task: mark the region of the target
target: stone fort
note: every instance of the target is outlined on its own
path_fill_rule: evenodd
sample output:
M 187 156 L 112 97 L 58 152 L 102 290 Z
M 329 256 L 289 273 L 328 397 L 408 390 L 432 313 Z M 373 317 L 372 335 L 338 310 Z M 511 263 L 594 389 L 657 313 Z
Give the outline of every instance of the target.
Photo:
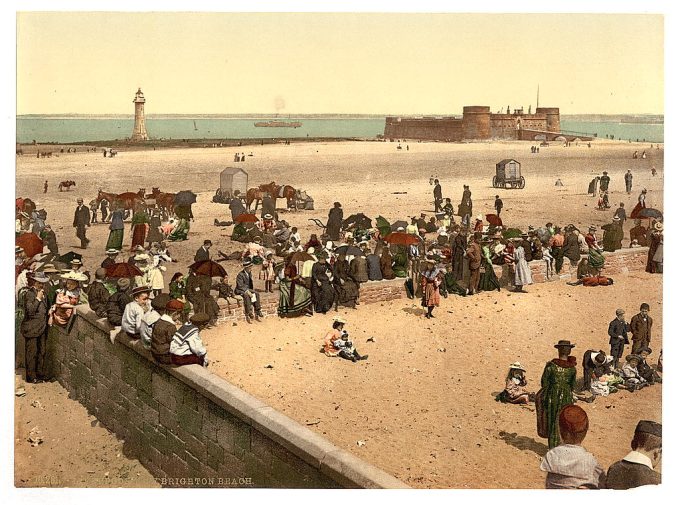
M 511 112 L 509 106 L 506 112 L 492 113 L 489 106 L 464 106 L 462 116 L 436 117 L 402 117 L 392 116 L 386 117 L 384 137 L 391 140 L 404 138 L 409 139 L 442 141 L 451 142 L 489 140 L 494 139 L 517 140 L 553 140 L 561 134 L 559 107 L 537 107 L 535 113 L 525 113 L 523 108 Z

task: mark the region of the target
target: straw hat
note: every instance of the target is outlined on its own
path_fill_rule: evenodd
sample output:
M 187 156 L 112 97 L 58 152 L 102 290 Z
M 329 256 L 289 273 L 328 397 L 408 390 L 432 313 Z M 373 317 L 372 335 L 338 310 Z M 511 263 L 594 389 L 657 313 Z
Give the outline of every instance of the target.
M 126 278 L 119 278 L 117 281 L 117 285 L 120 290 L 125 290 L 129 288 L 130 284 L 130 279 Z
M 520 362 L 515 362 L 510 365 L 510 369 L 515 369 L 523 371 L 527 372 L 526 371 L 526 369 L 522 366 Z
M 626 361 L 629 362 L 635 361 L 639 363 L 641 359 L 640 356 L 633 354 L 631 354 L 625 357 Z
M 663 231 L 663 223 L 659 222 L 656 222 L 654 225 L 654 229 L 658 231 Z
M 58 270 L 57 270 L 53 264 L 49 263 L 47 264 L 46 264 L 42 267 L 41 271 L 45 273 L 57 273 L 60 271 Z
M 84 274 L 79 272 L 70 271 L 66 273 L 61 275 L 60 277 L 65 280 L 71 280 L 79 282 L 87 281 L 88 277 Z
M 147 261 L 149 260 L 149 256 L 146 254 L 138 254 L 134 256 L 134 261 Z
M 333 322 L 341 323 L 342 324 L 346 324 L 347 322 L 344 318 L 337 316 L 333 318 Z
M 134 288 L 133 288 L 130 294 L 133 297 L 146 292 L 147 293 L 152 291 L 152 288 L 148 286 L 138 286 Z
M 116 249 L 111 248 L 111 249 L 106 250 L 106 255 L 116 255 L 120 253 L 120 251 Z
M 36 272 L 28 275 L 36 282 L 45 283 L 49 282 L 49 279 L 44 273 L 40 272 Z

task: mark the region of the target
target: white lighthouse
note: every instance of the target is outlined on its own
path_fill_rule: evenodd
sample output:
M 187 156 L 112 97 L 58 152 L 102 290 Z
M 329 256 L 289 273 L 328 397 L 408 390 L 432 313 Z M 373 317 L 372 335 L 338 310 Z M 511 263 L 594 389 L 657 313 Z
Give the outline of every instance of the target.
M 135 119 L 134 126 L 131 138 L 132 141 L 145 141 L 149 139 L 146 129 L 144 107 L 145 99 L 140 87 L 138 90 L 133 101 L 135 105 Z

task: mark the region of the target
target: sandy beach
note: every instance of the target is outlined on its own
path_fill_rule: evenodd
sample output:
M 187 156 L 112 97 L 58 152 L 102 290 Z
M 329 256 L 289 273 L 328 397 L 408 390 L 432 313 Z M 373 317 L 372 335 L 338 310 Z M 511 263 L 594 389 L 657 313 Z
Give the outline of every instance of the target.
M 210 369 L 347 450 L 416 487 L 505 488 L 542 488 L 544 476 L 537 467 L 548 445 L 536 435 L 534 408 L 495 403 L 510 362 L 519 361 L 526 366 L 530 390 L 538 390 L 544 363 L 556 356 L 553 344 L 564 337 L 573 340 L 578 364 L 585 349 L 608 349 L 607 326 L 617 308 L 624 308 L 628 320 L 643 302 L 650 303 L 654 325 L 650 363 L 655 363 L 662 343 L 662 276 L 641 273 L 616 276 L 614 286 L 590 289 L 557 282 L 528 286 L 529 293 L 514 295 L 505 290 L 466 298 L 448 297 L 435 312 L 436 320 L 426 321 L 418 302 L 405 299 L 339 311 L 348 321 L 347 327 L 359 350 L 371 358 L 358 364 L 327 358 L 318 352 L 333 315 L 287 320 L 271 317 L 258 324 L 224 324 L 203 333 L 212 363 Z M 223 168 L 236 165 L 249 173 L 249 187 L 273 181 L 303 189 L 315 200 L 315 211 L 280 212 L 280 216 L 299 228 L 304 241 L 321 230 L 310 219 L 325 220 L 334 201 L 342 201 L 345 217 L 357 212 L 393 221 L 433 210 L 430 175 L 440 178 L 444 196 L 459 204 L 463 184 L 470 184 L 474 215 L 493 212 L 494 195 L 499 194 L 505 203 L 501 218 L 510 227 L 574 224 L 583 230 L 609 223 L 620 201 L 630 213 L 643 186 L 648 189 L 647 206 L 663 210 L 664 148 L 600 140 L 567 147 L 554 143 L 531 155 L 529 142 L 505 142 L 463 144 L 409 143 L 409 150 L 398 151 L 394 143 L 363 141 L 244 146 L 241 151 L 254 154 L 243 163 L 233 163 L 234 148 L 176 149 L 121 152 L 114 158 L 104 158 L 101 153 L 72 153 L 46 159 L 27 155 L 16 157 L 16 197 L 29 197 L 47 212 L 62 253 L 72 250 L 83 254 L 84 267 L 93 272 L 102 260 L 109 226 L 96 223 L 89 228 L 90 248 L 80 251 L 72 223 L 76 198 L 95 199 L 98 189 L 117 193 L 159 186 L 163 192 L 190 189 L 199 195 L 188 241 L 168 245 L 171 256 L 179 261 L 167 267 L 166 283 L 175 271 L 184 272 L 205 238 L 213 240 L 213 251 L 241 251 L 243 244 L 230 241 L 231 228 L 215 228 L 213 219 L 230 220 L 228 206 L 211 202 Z M 632 394 L 625 391 L 583 406 L 590 417 L 590 431 L 584 443 L 605 468 L 628 452 L 630 437 L 639 418 L 661 420 L 661 385 Z M 522 190 L 498 190 L 490 186 L 496 163 L 505 157 L 520 160 L 527 187 Z M 610 176 L 610 210 L 597 211 L 596 199 L 586 194 L 589 181 L 606 169 Z M 624 174 L 629 168 L 634 174 L 632 195 L 625 194 Z M 76 187 L 67 193 L 56 190 L 60 180 L 76 180 Z M 223 262 L 233 280 L 240 267 L 238 261 Z M 130 237 L 129 224 L 125 232 L 123 260 L 127 259 Z M 648 159 L 632 159 L 633 151 L 646 149 Z M 626 222 L 624 248 L 633 222 Z M 45 179 L 50 183 L 47 195 L 42 190 Z

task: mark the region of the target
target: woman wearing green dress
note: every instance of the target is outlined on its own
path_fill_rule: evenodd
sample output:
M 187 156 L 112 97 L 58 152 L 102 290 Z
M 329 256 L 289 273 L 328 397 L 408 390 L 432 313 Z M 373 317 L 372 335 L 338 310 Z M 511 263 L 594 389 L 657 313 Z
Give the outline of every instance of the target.
M 397 250 L 393 256 L 394 265 L 392 269 L 396 277 L 404 278 L 408 276 L 408 258 L 405 246 L 397 246 Z
M 567 340 L 561 340 L 554 346 L 558 351 L 558 358 L 552 360 L 546 364 L 541 380 L 541 389 L 537 395 L 536 403 L 537 409 L 537 424 L 539 435 L 548 439 L 550 449 L 560 445 L 560 437 L 558 421 L 560 411 L 563 407 L 574 403 L 574 393 L 576 378 L 576 358 L 570 355 L 574 344 Z
M 481 246 L 483 259 L 482 263 L 484 266 L 484 272 L 480 279 L 479 288 L 480 291 L 492 291 L 496 290 L 500 291 L 500 284 L 493 268 L 489 246 L 489 242 L 486 242 Z
M 188 220 L 184 218 L 179 218 L 175 224 L 175 226 L 171 232 L 168 236 L 168 241 L 180 241 L 187 240 L 187 238 L 190 226 Z

